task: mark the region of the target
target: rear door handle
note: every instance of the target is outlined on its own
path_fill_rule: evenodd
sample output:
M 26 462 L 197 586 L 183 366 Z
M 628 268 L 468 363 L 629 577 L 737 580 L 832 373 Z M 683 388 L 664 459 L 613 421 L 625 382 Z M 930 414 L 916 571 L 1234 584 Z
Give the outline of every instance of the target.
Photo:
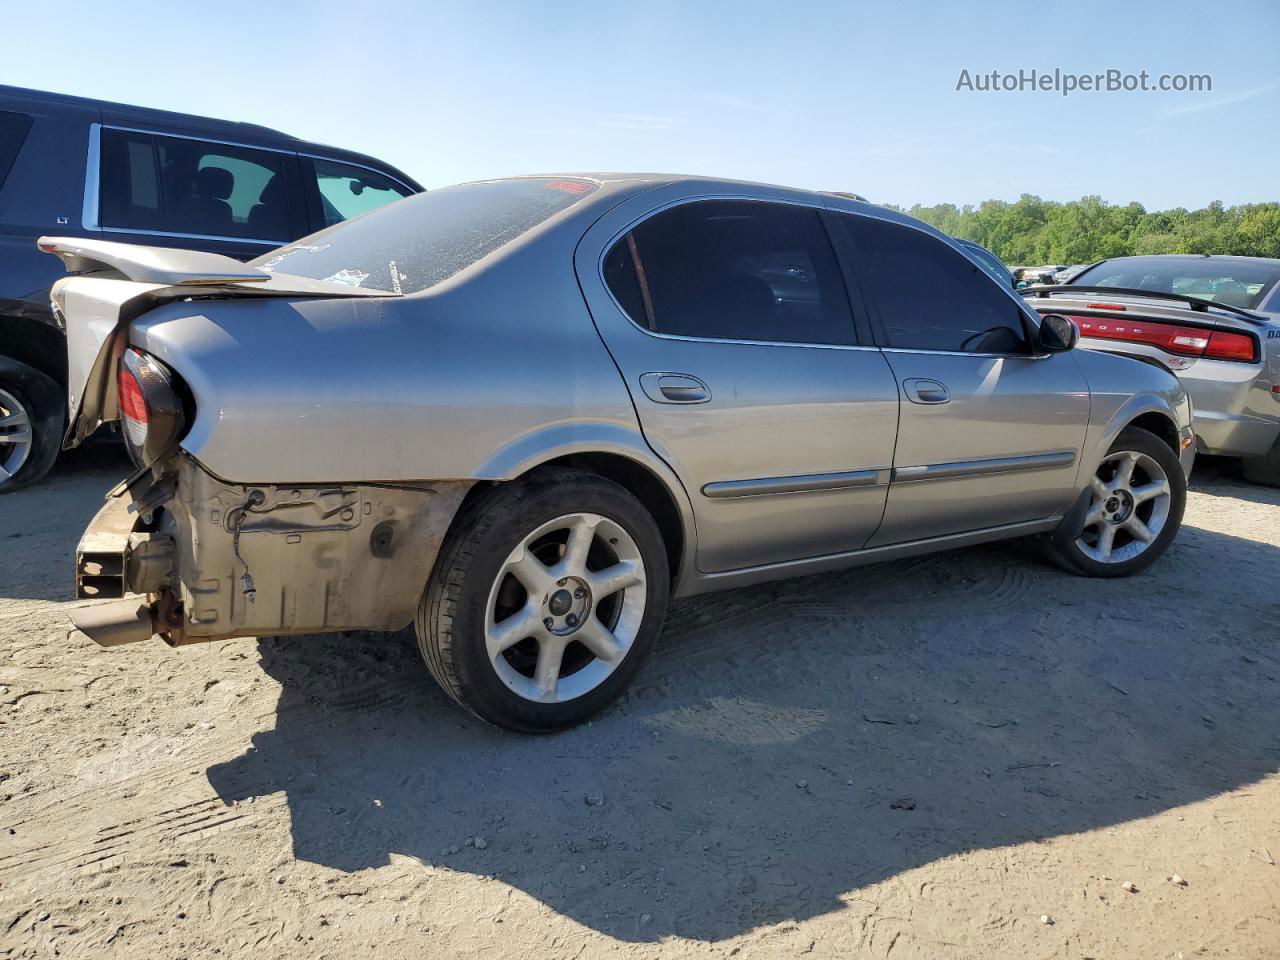
M 647 397 L 655 402 L 673 404 L 694 404 L 706 402 L 711 398 L 710 390 L 704 382 L 693 376 L 686 374 L 662 372 L 644 373 L 640 378 L 640 385 Z
M 949 402 L 950 398 L 949 392 L 944 384 L 935 380 L 929 379 L 912 378 L 903 381 L 903 388 L 908 400 L 915 403 L 930 405 L 943 404 Z

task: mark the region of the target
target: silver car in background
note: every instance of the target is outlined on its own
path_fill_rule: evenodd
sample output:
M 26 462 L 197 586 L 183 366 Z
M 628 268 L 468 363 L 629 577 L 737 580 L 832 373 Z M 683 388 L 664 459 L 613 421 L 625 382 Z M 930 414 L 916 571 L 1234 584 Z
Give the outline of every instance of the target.
M 1093 264 L 1064 285 L 1030 288 L 1024 291 L 1038 311 L 1070 316 L 1081 329 L 1083 347 L 1134 357 L 1170 369 L 1183 383 L 1192 399 L 1197 446 L 1200 453 L 1241 458 L 1246 479 L 1280 487 L 1280 259 L 1199 255 L 1162 255 L 1114 258 Z
M 69 336 L 74 445 L 101 422 L 119 420 L 142 469 L 114 492 L 81 539 L 76 574 L 80 597 L 119 598 L 78 609 L 76 625 L 106 646 L 160 635 L 173 646 L 241 636 L 414 628 L 428 669 L 455 700 L 484 719 L 511 729 L 543 732 L 579 722 L 618 696 L 655 644 L 670 598 L 1011 537 L 1041 534 L 1057 560 L 1076 573 L 1113 578 L 1139 572 L 1164 553 L 1180 525 L 1193 449 L 1189 400 L 1169 371 L 1106 354 L 1071 350 L 1078 335 L 1070 320 L 1036 313 L 934 230 L 908 217 L 849 198 L 746 183 L 652 174 L 499 179 L 450 187 L 401 201 L 243 264 L 215 256 L 52 237 L 40 242 L 73 272 L 53 292 Z

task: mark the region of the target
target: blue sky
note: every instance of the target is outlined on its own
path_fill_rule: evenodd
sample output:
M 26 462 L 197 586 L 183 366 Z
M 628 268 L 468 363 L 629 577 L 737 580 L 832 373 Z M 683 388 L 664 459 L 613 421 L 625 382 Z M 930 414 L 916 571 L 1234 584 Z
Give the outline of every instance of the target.
M 656 170 L 711 174 L 862 193 L 879 202 L 967 203 L 1031 192 L 1059 201 L 1096 193 L 1113 202 L 1139 201 L 1149 208 L 1280 200 L 1280 5 L 1275 2 L 1200 2 L 862 3 L 648 2 L 290 3 L 91 3 L 0 0 L 6 43 L 0 82 L 271 125 L 301 137 L 358 149 L 389 160 L 431 187 L 480 177 L 558 170 Z M 1211 74 L 1212 93 L 957 93 L 960 71 L 1055 69 L 1083 74 L 1104 71 Z

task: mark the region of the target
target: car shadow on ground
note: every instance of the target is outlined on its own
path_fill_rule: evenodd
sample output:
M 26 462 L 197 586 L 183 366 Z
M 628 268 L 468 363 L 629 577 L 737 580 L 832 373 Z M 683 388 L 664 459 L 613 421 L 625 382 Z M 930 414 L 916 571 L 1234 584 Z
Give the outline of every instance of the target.
M 672 934 L 715 942 L 759 926 L 840 910 L 860 887 L 963 851 L 1038 841 L 1142 818 L 1248 784 L 1276 771 L 1280 737 L 1280 660 L 1274 580 L 1280 548 L 1188 526 L 1169 555 L 1147 575 L 1126 581 L 1082 581 L 1043 565 L 1028 544 L 995 545 L 698 598 L 674 608 L 661 646 L 625 699 L 588 726 L 540 739 L 503 733 L 459 713 L 424 675 L 411 635 L 357 635 L 264 640 L 257 646 L 264 670 L 282 685 L 275 729 L 256 735 L 243 756 L 208 769 L 209 780 L 225 802 L 282 791 L 288 800 L 295 857 L 345 872 L 378 867 L 396 856 L 498 878 L 587 927 L 627 941 L 655 941 Z

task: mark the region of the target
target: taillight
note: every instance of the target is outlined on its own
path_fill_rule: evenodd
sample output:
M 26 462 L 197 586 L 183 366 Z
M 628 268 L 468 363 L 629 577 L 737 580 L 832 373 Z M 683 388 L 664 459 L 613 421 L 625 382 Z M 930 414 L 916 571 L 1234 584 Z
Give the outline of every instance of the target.
M 128 348 L 123 355 L 117 371 L 117 395 L 125 439 L 136 461 L 147 467 L 164 455 L 181 436 L 185 423 L 182 401 L 175 387 L 174 378 L 165 366 L 153 357 L 135 348 Z
M 1209 330 L 1196 327 L 1137 320 L 1074 316 L 1082 336 L 1150 345 L 1179 356 L 1198 357 L 1247 362 L 1257 360 L 1257 342 L 1249 334 Z
M 1211 335 L 1205 351 L 1205 356 L 1219 359 L 1252 362 L 1256 357 L 1255 343 L 1252 337 L 1245 334 L 1231 333 L 1220 331 L 1214 331 Z

